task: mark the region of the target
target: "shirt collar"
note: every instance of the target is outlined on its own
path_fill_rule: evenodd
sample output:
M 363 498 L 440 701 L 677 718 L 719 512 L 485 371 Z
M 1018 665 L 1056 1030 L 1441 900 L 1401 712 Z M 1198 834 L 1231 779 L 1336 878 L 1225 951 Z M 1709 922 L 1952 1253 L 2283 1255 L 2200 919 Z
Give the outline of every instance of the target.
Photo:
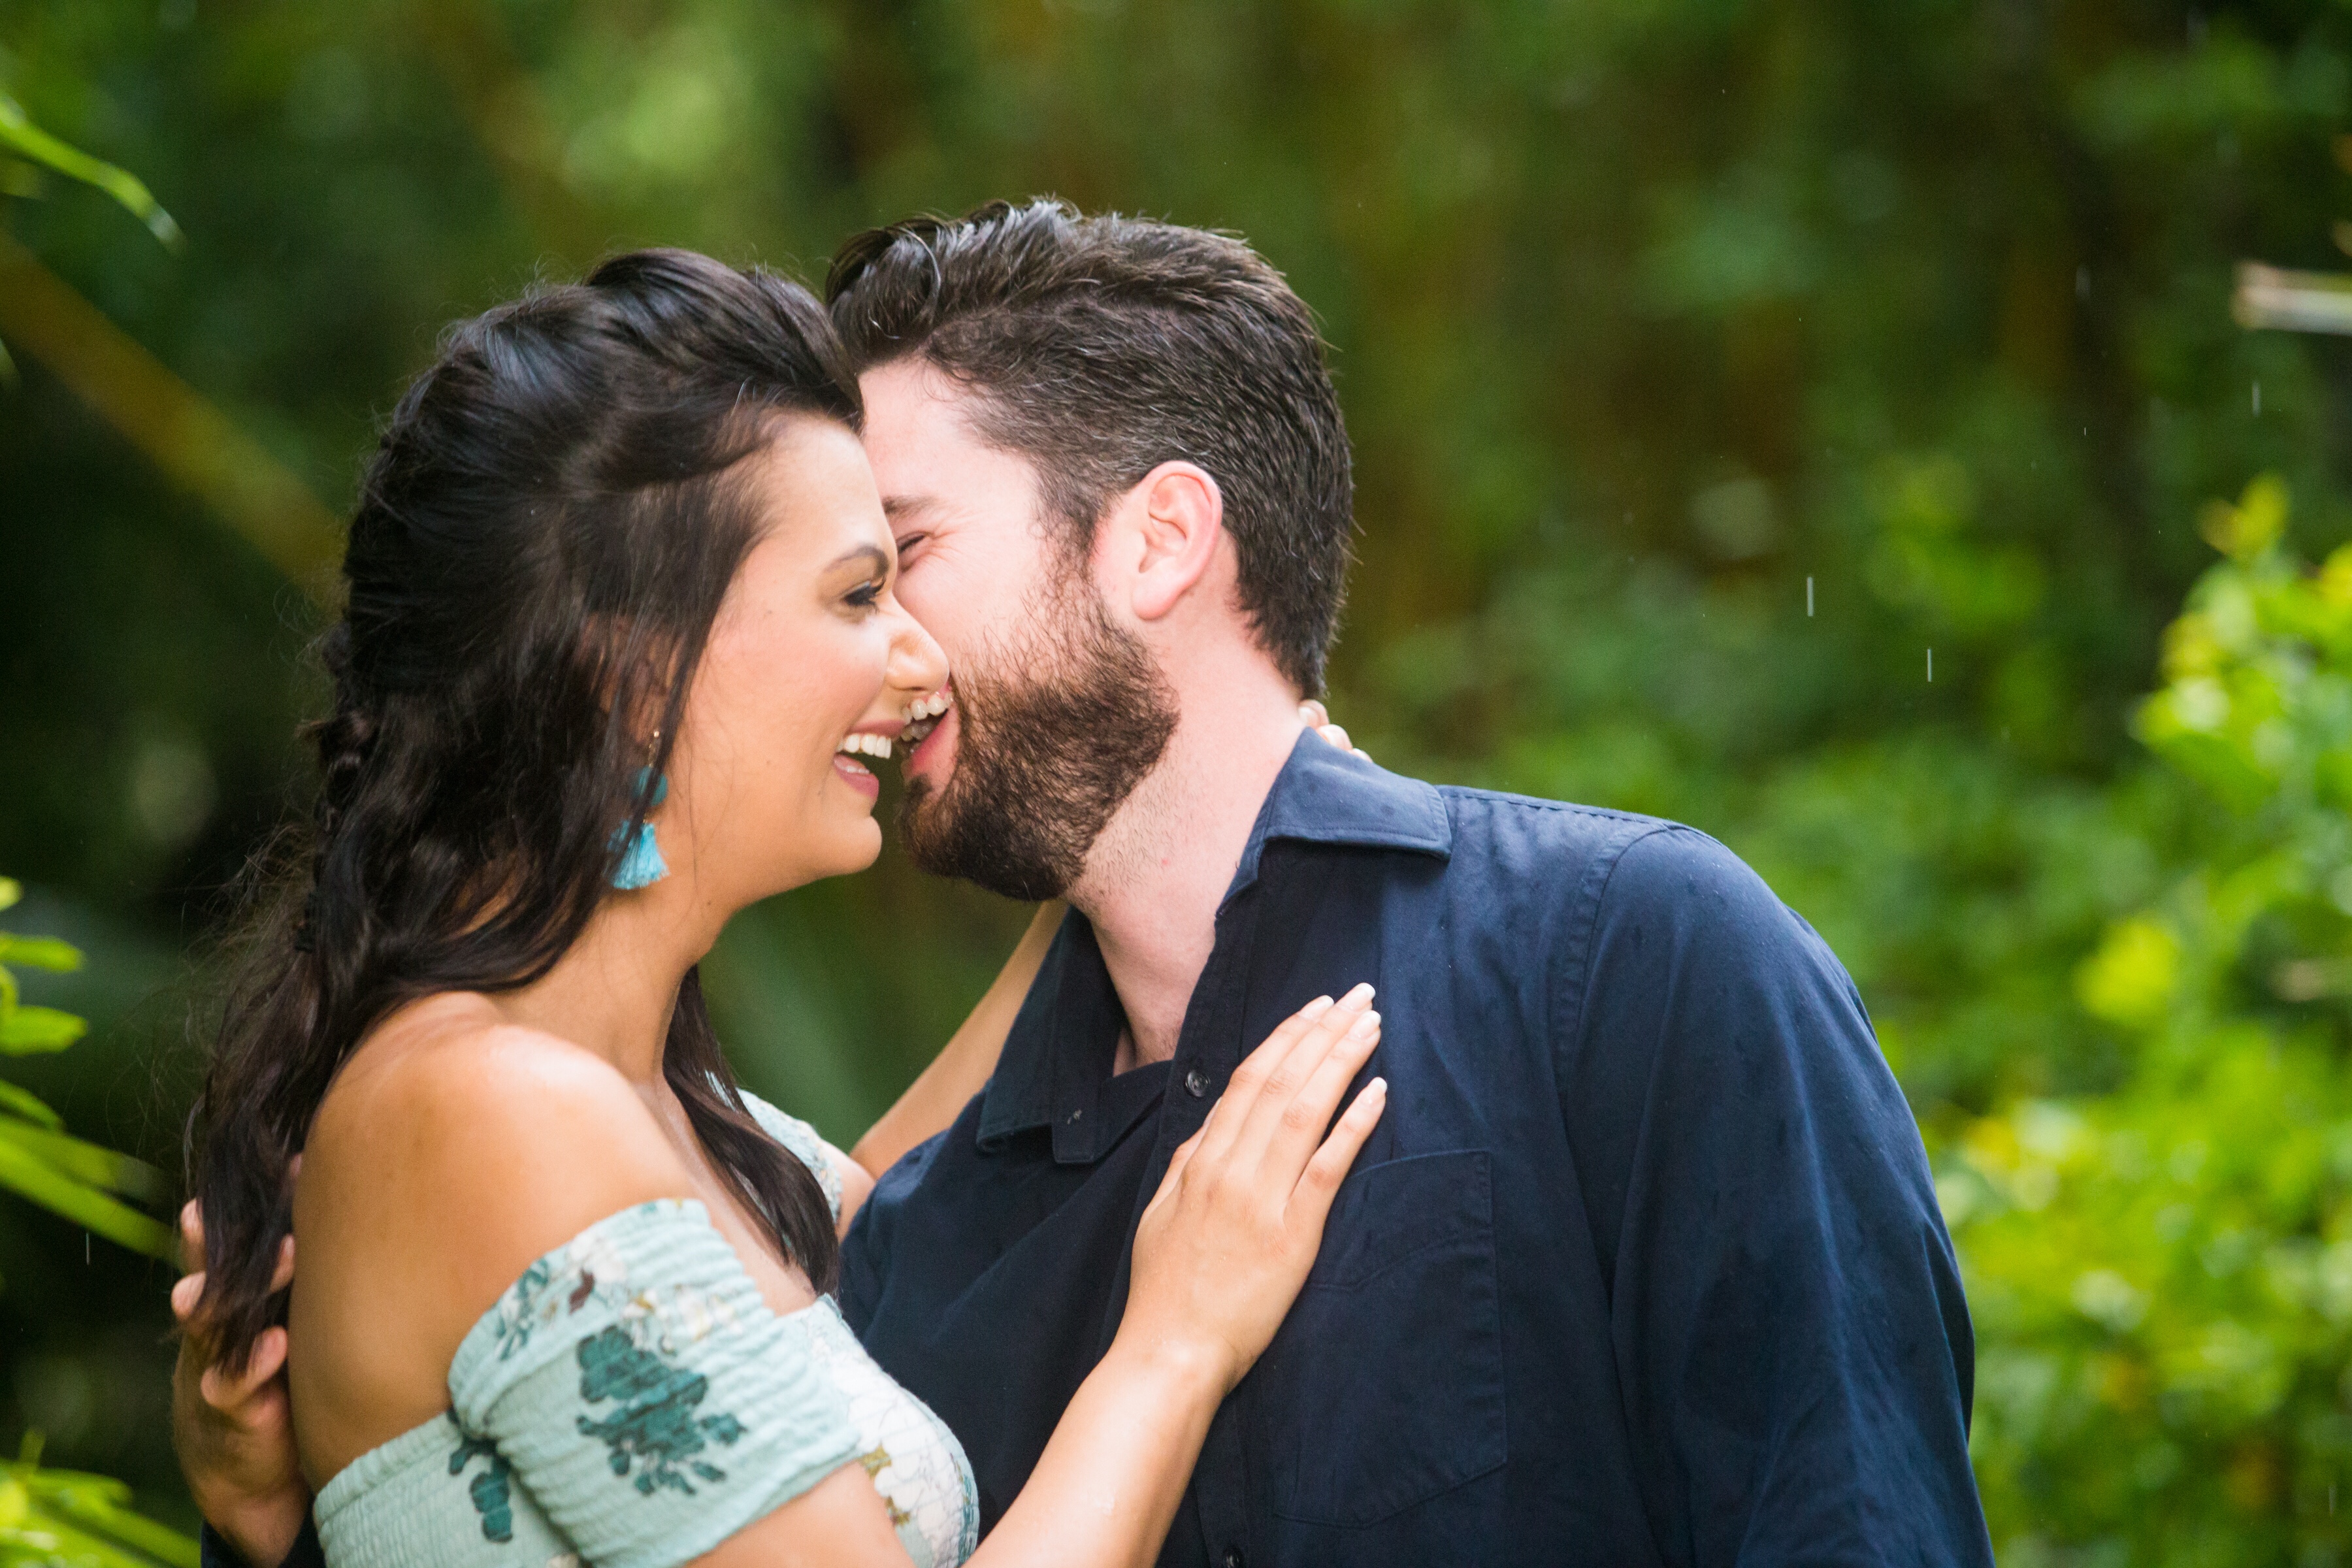
M 1098 1159 L 1150 1103 L 1138 1096 L 1106 1094 L 1124 1016 L 1088 921 L 1075 910 L 1066 919 L 1018 1013 L 983 1097 L 977 1138 L 985 1150 L 1017 1133 L 1051 1127 L 1057 1163 L 1087 1163 Z M 1451 822 L 1441 794 L 1432 785 L 1389 773 L 1307 732 L 1301 735 L 1261 808 L 1223 903 L 1229 903 L 1257 880 L 1265 847 L 1278 841 L 1389 848 L 1447 858 L 1451 850 Z
M 1302 732 L 1270 792 L 1241 857 L 1227 900 L 1255 881 L 1265 846 L 1279 840 L 1402 849 L 1447 858 L 1451 849 L 1451 821 L 1439 790 L 1425 783 L 1389 773 L 1365 758 L 1330 745 L 1312 731 Z

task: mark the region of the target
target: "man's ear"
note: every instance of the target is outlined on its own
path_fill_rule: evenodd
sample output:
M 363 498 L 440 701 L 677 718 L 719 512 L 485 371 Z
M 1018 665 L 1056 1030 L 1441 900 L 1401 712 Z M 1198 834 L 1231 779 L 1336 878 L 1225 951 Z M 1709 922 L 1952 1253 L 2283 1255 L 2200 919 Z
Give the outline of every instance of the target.
M 1170 461 L 1156 468 L 1129 494 L 1123 520 L 1134 533 L 1128 555 L 1134 570 L 1129 598 L 1137 618 L 1151 622 L 1167 616 L 1208 573 L 1223 536 L 1222 493 L 1214 479 L 1192 462 Z

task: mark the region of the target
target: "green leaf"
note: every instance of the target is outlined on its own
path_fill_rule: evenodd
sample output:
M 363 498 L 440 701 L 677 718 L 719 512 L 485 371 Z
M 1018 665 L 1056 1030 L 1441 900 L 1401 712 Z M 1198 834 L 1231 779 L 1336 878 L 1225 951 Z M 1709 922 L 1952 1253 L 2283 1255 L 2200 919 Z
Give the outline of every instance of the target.
M 25 1521 L 14 1530 L 0 1531 L 0 1568 L 153 1568 L 161 1554 L 134 1550 L 119 1539 L 111 1541 L 75 1525 L 37 1503 L 29 1510 Z M 196 1557 L 160 1557 L 163 1562 L 196 1563 Z M 160 1525 L 149 1527 L 162 1532 Z
M 178 226 L 140 179 L 124 170 L 83 153 L 33 124 L 19 103 L 5 92 L 0 92 L 0 146 L 104 192 L 144 223 L 158 241 L 176 251 L 184 242 Z
M 20 901 L 22 895 L 22 884 L 12 879 L 0 876 L 0 911 L 4 911 Z
M 56 938 L 22 936 L 0 931 L 0 963 L 61 973 L 78 971 L 83 963 L 83 954 L 71 944 Z
M 137 1563 L 144 1568 L 150 1559 L 183 1568 L 198 1568 L 200 1559 L 196 1542 L 131 1510 L 130 1489 L 113 1479 L 71 1471 L 44 1470 L 28 1466 L 16 1466 L 11 1478 L 25 1489 L 35 1513 L 102 1535 L 145 1554 L 143 1558 L 114 1559 Z
M 163 1224 L 69 1176 L 17 1142 L 0 1138 L 0 1184 L 43 1206 L 132 1250 L 167 1258 L 174 1255 L 173 1232 Z
M 39 1054 L 62 1050 L 82 1037 L 88 1031 L 86 1021 L 73 1015 L 44 1006 L 20 1006 L 0 1016 L 0 1051 L 12 1055 Z
M 169 1196 L 169 1186 L 162 1172 L 135 1157 L 67 1135 L 60 1131 L 37 1128 L 22 1122 L 0 1121 L 0 1141 L 11 1142 L 74 1179 L 138 1200 L 161 1203 Z
M 0 1110 L 10 1112 L 39 1126 L 53 1131 L 62 1131 L 63 1123 L 61 1117 L 39 1099 L 17 1085 L 0 1079 Z

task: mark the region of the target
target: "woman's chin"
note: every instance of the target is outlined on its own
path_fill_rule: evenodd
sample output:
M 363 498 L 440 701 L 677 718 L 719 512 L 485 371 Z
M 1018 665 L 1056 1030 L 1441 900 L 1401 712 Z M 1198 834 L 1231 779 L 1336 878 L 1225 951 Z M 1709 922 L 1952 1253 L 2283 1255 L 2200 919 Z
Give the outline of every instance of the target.
M 814 880 L 853 874 L 869 868 L 878 858 L 883 845 L 880 826 L 869 816 L 862 816 L 853 824 L 845 823 L 827 836 L 826 852 L 818 858 L 818 867 L 809 879 Z

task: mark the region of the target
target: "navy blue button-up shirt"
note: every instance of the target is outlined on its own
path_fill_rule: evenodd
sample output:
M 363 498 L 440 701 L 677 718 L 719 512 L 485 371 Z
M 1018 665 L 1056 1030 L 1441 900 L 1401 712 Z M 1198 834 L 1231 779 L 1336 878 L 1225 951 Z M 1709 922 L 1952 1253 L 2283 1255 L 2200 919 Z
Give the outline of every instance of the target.
M 1338 1199 L 1310 1280 L 1268 1351 L 1217 1415 L 1161 1562 L 1190 1565 L 1989 1563 L 1991 1558 L 1966 1451 L 1974 1350 L 1959 1279 L 1918 1136 L 1849 978 L 1819 938 L 1736 858 L 1700 833 L 1654 819 L 1402 779 L 1306 736 L 1274 786 L 1243 856 L 1171 1061 L 1113 1076 L 1123 1016 L 1086 920 L 1069 918 L 1023 1007 L 992 1082 L 951 1127 L 884 1175 L 846 1242 L 842 1304 L 876 1358 L 948 1421 L 971 1456 L 986 1523 L 1001 1517 L 1119 1321 L 1132 1232 L 1176 1145 L 1196 1130 L 1238 1060 L 1296 1007 L 1367 979 L 1378 985 L 1389 1108 Z

